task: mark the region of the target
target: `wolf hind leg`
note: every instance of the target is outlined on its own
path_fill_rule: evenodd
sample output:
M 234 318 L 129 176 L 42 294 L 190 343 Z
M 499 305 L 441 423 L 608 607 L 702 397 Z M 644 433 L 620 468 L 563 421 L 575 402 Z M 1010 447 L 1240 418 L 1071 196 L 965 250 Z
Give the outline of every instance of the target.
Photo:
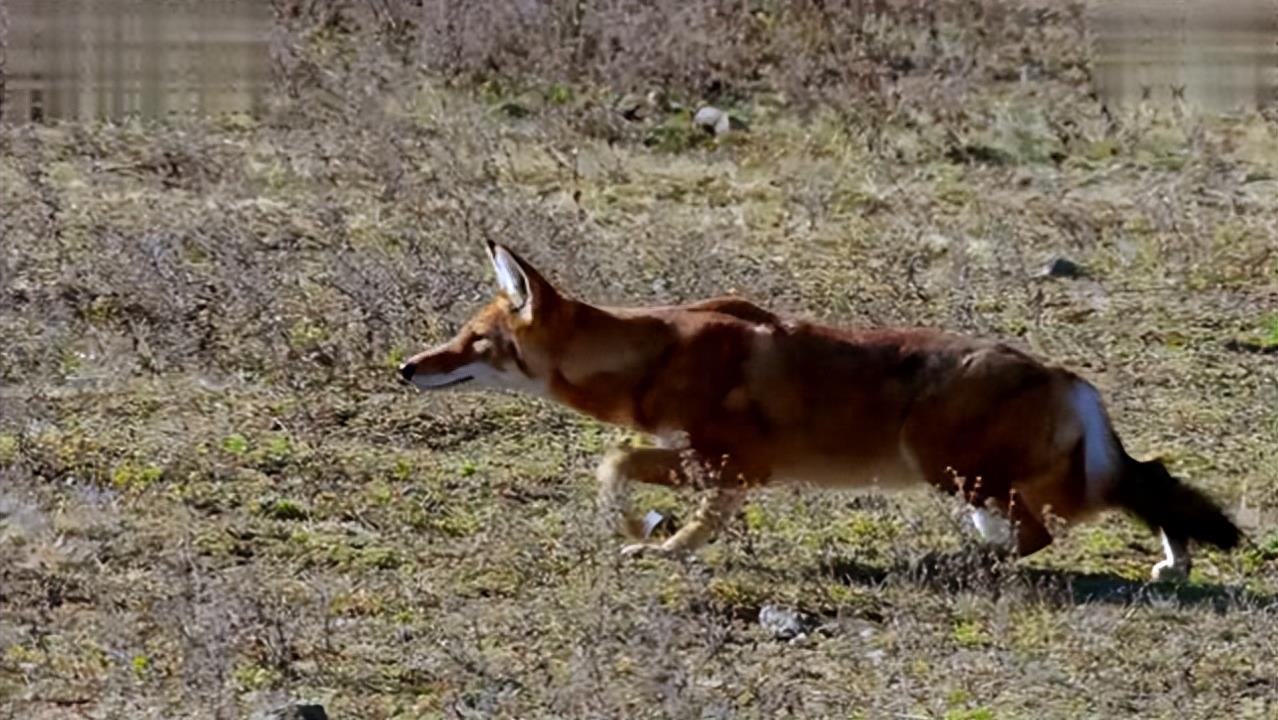
M 1187 542 L 1185 538 L 1172 535 L 1165 529 L 1160 529 L 1160 538 L 1164 550 L 1165 558 L 1153 566 L 1151 575 L 1153 580 L 1157 582 L 1180 582 L 1188 578 L 1192 564 Z
M 1040 518 L 1031 508 L 1022 494 L 1012 488 L 1007 500 L 1001 503 L 986 497 L 984 503 L 971 502 L 970 518 L 982 541 L 987 547 L 1004 556 L 1028 556 L 1053 543 L 1053 537 Z
M 1010 522 L 1002 512 L 996 509 L 981 507 L 972 507 L 969 516 L 983 543 L 997 549 L 1009 548 L 1012 536 L 1012 526 Z

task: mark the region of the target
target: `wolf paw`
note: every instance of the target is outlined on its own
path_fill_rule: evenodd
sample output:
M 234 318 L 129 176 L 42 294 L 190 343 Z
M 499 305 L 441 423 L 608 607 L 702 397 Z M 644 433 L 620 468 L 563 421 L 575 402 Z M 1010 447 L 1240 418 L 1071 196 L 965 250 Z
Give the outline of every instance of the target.
M 635 558 L 643 556 L 652 557 L 672 557 L 675 553 L 660 544 L 652 543 L 634 543 L 625 545 L 621 550 L 621 555 L 625 558 Z
M 1183 582 L 1188 578 L 1189 572 L 1189 567 L 1181 564 L 1176 564 L 1168 560 L 1163 560 L 1153 566 L 1151 574 L 1152 579 L 1156 582 Z

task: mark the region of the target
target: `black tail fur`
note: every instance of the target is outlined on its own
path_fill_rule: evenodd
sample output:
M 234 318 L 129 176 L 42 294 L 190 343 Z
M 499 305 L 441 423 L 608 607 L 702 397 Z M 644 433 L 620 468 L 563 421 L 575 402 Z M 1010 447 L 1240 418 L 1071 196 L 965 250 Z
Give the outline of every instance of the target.
M 1183 540 L 1194 540 L 1228 550 L 1235 548 L 1241 542 L 1241 532 L 1218 504 L 1201 491 L 1186 484 L 1170 474 L 1160 460 L 1138 461 L 1120 450 L 1123 460 L 1122 475 L 1114 490 L 1113 501 L 1146 523 L 1155 531 L 1162 530 L 1170 537 Z

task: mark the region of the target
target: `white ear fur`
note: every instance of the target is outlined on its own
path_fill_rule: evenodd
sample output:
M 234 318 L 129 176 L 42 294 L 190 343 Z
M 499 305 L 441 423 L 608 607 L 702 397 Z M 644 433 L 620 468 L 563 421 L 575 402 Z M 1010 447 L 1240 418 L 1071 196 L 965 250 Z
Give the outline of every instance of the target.
M 499 245 L 494 245 L 489 248 L 490 254 L 500 287 L 511 300 L 515 309 L 523 313 L 531 314 L 531 307 L 532 295 L 527 277 L 512 254 L 505 248 Z

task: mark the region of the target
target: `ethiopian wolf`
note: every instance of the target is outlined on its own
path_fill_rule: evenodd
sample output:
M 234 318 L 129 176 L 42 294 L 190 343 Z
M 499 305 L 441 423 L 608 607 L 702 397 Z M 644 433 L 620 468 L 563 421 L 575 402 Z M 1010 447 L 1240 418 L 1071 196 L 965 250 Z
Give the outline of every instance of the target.
M 622 552 L 685 553 L 704 545 L 737 512 L 751 487 L 793 481 L 830 488 L 923 483 L 961 493 L 972 506 L 973 522 L 988 540 L 1007 540 L 1022 557 L 1051 543 L 1048 516 L 1074 523 L 1111 508 L 1128 511 L 1160 533 L 1166 557 L 1152 568 L 1154 579 L 1183 579 L 1190 569 L 1190 540 L 1230 549 L 1240 543 L 1240 531 L 1209 497 L 1171 476 L 1160 461 L 1137 461 L 1125 452 L 1095 388 L 1078 376 L 1002 344 L 929 329 L 844 329 L 780 317 L 743 299 L 728 297 L 675 306 L 636 308 L 599 307 L 568 297 L 510 249 L 490 242 L 488 250 L 501 291 L 451 341 L 410 358 L 400 369 L 401 377 L 424 390 L 503 387 L 550 398 L 597 419 L 665 438 L 680 437 L 683 445 L 612 449 L 599 466 L 600 493 L 621 529 L 637 540 Z M 626 498 L 630 482 L 689 485 L 688 454 L 713 470 L 714 481 L 693 518 L 663 543 L 645 541 L 641 523 L 629 514 Z

